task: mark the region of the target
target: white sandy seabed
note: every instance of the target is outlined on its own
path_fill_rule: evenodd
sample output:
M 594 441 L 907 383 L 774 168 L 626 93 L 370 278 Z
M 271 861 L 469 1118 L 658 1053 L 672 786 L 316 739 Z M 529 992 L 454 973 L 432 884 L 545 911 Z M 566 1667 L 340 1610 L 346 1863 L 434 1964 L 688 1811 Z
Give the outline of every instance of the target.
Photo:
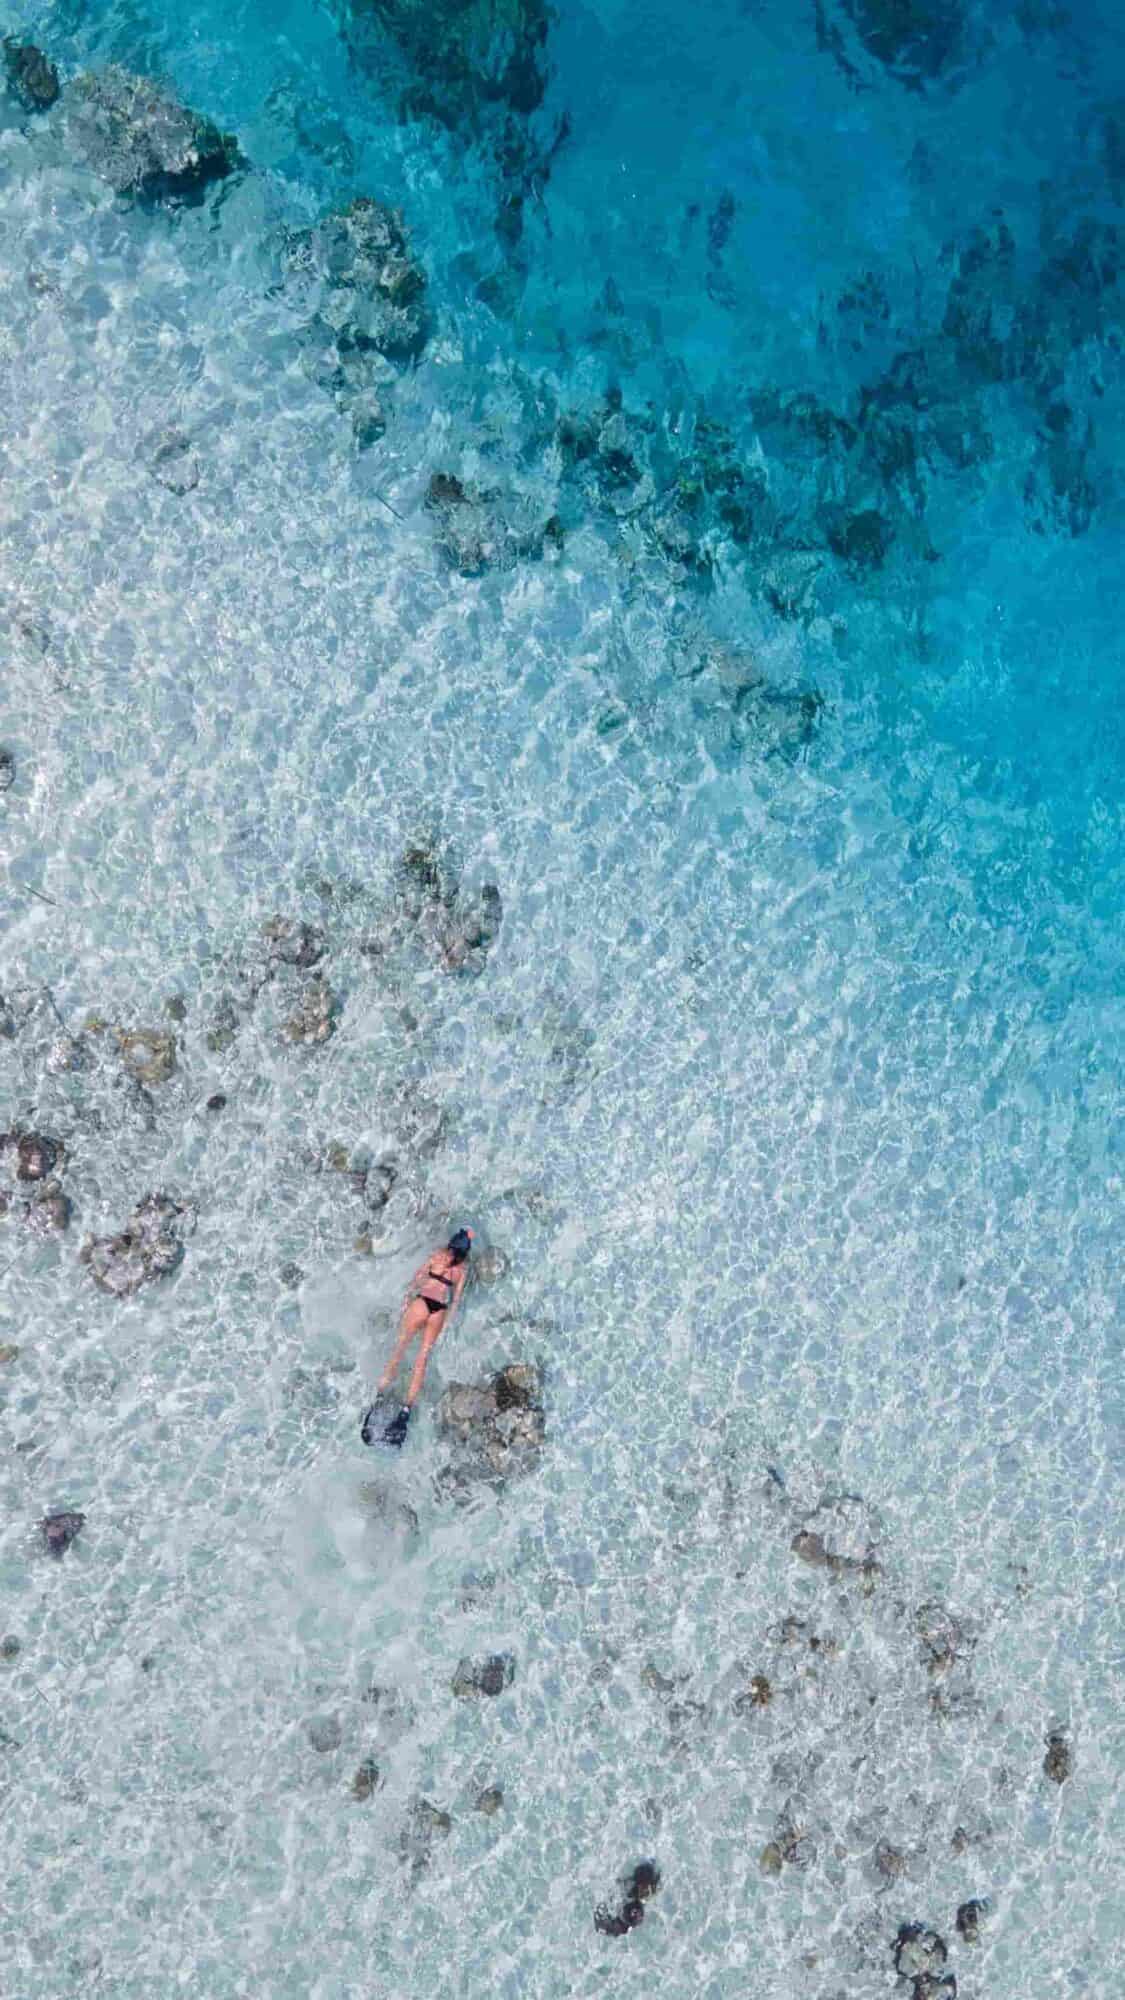
M 1108 1994 L 1118 1987 L 1120 1768 L 1119 1086 L 1105 945 L 1073 908 L 986 912 L 985 876 L 1030 851 L 1030 820 L 981 803 L 941 745 L 886 733 L 828 627 L 769 629 L 728 580 L 714 615 L 752 638 L 778 677 L 820 687 L 829 707 L 806 759 L 731 757 L 720 692 L 675 680 L 667 609 L 592 529 L 555 558 L 469 579 L 443 568 L 420 499 L 478 385 L 448 324 L 400 392 L 386 446 L 357 462 L 347 426 L 303 368 L 290 314 L 256 247 L 285 197 L 251 176 L 213 216 L 132 213 L 13 123 L 1 141 L 3 726 L 17 779 L 0 804 L 5 869 L 1 982 L 15 1034 L 0 1045 L 8 1119 L 64 1138 L 74 1225 L 58 1243 L 3 1225 L 0 1336 L 21 1350 L 4 1368 L 0 1624 L 21 1646 L 0 1668 L 1 1950 L 14 1996 L 258 1996 L 639 1994 L 864 2000 L 896 1989 L 890 1943 L 904 1921 L 939 1929 L 963 1994 Z M 388 1513 L 357 1431 L 404 1275 L 452 1216 L 508 1252 L 509 1276 L 474 1295 L 435 1361 L 421 1417 L 389 1479 L 418 1525 Z M 544 1366 L 548 1446 L 535 1475 L 466 1511 L 434 1492 L 431 1411 L 442 1384 L 519 1356 Z M 421 943 L 372 960 L 403 846 L 431 838 L 504 896 L 503 930 L 479 980 L 450 979 Z M 197 1208 L 181 1271 L 122 1304 L 97 1293 L 76 1252 L 159 1187 Z M 279 1043 L 285 979 L 251 990 L 273 912 L 322 926 L 340 1021 L 320 1048 Z M 125 1084 L 109 1030 L 80 1034 L 86 1018 L 176 1033 L 177 1070 L 145 1097 Z M 623 1941 L 598 1935 L 591 1914 L 643 1855 L 664 1873 L 642 1929 Z M 365 1207 L 330 1152 L 402 1165 L 370 1256 L 353 1250 Z M 152 444 L 172 423 L 190 437 L 201 478 L 178 496 L 151 477 Z M 510 1651 L 516 1678 L 495 1701 L 453 1698 L 460 1657 Z M 790 1546 L 807 1522 L 878 1574 L 809 1567 Z M 419 1868 L 400 1843 L 418 1797 L 452 1816 Z M 35 1522 L 57 1506 L 88 1517 L 61 1563 L 41 1552 Z M 1075 1769 L 1059 1788 L 1042 1771 L 1047 1731 L 1066 1731 Z M 980 1943 L 958 1940 L 953 1913 L 970 1896 L 992 1902 Z M 935 837 L 921 845 L 903 810 L 913 785 L 934 802 Z M 955 1621 L 952 1662 L 926 1652 L 938 1605 Z M 229 1047 L 207 1043 L 225 995 L 238 1017 Z M 361 1803 L 350 1780 L 372 1755 L 383 1783 Z M 510 419 L 503 362 L 494 359 L 496 432 Z M 856 644 L 886 644 L 888 628 L 856 614 Z M 58 1067 L 62 1033 L 80 1036 L 82 1067 Z M 736 1702 L 758 1673 L 771 1684 L 768 1706 Z M 759 1865 L 768 1842 L 792 1850 L 777 1877 Z M 493 1818 L 473 1806 L 487 1785 L 505 1791 Z

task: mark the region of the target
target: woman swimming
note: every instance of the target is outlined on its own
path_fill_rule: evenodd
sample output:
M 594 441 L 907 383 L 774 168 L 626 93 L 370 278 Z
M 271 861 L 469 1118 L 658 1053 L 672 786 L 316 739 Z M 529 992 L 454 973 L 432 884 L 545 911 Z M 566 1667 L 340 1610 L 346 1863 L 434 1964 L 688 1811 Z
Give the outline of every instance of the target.
M 385 1395 L 393 1383 L 404 1355 L 419 1333 L 421 1342 L 404 1403 L 379 1435 L 375 1430 L 379 1404 L 372 1405 L 363 1418 L 361 1433 L 365 1445 L 379 1442 L 399 1448 L 404 1442 L 415 1402 L 421 1391 L 430 1354 L 460 1300 L 467 1277 L 473 1230 L 461 1227 L 443 1247 L 439 1247 L 416 1272 L 407 1291 L 394 1349 L 377 1387 L 379 1395 Z

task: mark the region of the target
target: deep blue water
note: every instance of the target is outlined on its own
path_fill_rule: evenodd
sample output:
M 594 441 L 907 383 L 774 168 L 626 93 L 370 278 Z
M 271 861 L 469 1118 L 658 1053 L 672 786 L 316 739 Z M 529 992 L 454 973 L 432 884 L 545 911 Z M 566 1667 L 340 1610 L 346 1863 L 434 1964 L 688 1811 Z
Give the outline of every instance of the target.
M 0 1625 L 19 1640 L 0 1699 L 2 1808 L 13 1839 L 1 1944 L 20 1996 L 601 1993 L 862 1999 L 893 1990 L 897 1926 L 936 1925 L 961 1992 L 1115 1992 L 1119 1967 L 1122 1094 L 1125 1077 L 1121 655 L 1125 42 L 1114 10 L 933 0 L 537 9 L 84 5 L 2 10 L 59 65 L 63 97 L 44 117 L 7 97 L 0 126 L 4 514 L 0 734 L 15 775 L 0 800 L 4 1124 L 59 1133 L 75 1220 L 59 1241 L 0 1221 L 4 1489 Z M 394 1487 L 418 1521 L 388 1531 L 355 1432 L 406 1270 L 454 1212 L 513 1259 L 449 1337 Z M 111 64 L 148 77 L 237 137 L 245 165 L 196 206 L 115 193 L 81 148 L 74 79 Z M 536 1476 L 465 1513 L 431 1484 L 436 1390 L 518 1354 L 547 1366 L 548 1451 Z M 360 195 L 398 206 L 425 284 L 423 334 L 388 362 L 350 348 L 306 232 Z M 373 957 L 404 847 L 422 839 L 504 895 L 502 932 L 478 979 L 449 978 L 423 946 Z M 158 1186 L 199 1210 L 180 1272 L 121 1304 L 97 1294 L 75 1251 Z M 278 1042 L 289 989 L 263 961 L 262 924 L 275 911 L 323 925 L 339 1026 L 321 1049 Z M 634 1937 L 602 1938 L 592 1910 L 645 1852 L 665 1883 Z M 142 1090 L 123 1076 L 113 1033 L 176 1021 L 175 1073 Z M 510 1694 L 466 1705 L 449 1693 L 457 1658 L 504 1647 L 518 1660 Z M 330 1161 L 396 1155 L 402 1184 L 376 1227 Z M 882 1566 L 875 1590 L 793 1556 L 801 1525 Z M 62 1563 L 43 1558 L 34 1523 L 51 1506 L 82 1507 L 88 1524 Z M 452 1815 L 424 1869 L 401 1846 L 417 1797 Z M 992 1901 L 980 1944 L 958 1939 L 953 1912 L 970 1895 Z M 1065 1732 L 1075 1768 L 1061 1787 L 1042 1773 L 1045 1736 Z M 920 1638 L 938 1601 L 960 1633 L 948 1658 Z M 362 1755 L 384 1778 L 369 1805 L 348 1792 Z M 737 1699 L 756 1670 L 775 1688 L 767 1709 Z M 472 1805 L 488 1783 L 507 1794 L 495 1820 Z

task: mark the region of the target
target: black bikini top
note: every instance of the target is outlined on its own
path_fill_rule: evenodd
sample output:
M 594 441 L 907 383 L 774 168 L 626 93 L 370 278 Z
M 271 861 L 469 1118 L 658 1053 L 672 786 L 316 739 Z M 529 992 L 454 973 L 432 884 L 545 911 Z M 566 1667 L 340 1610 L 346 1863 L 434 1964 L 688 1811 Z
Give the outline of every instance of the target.
M 428 1267 L 425 1281 L 440 1282 L 448 1288 L 450 1301 L 454 1295 L 455 1287 L 452 1278 L 446 1273 L 434 1273 L 432 1267 Z

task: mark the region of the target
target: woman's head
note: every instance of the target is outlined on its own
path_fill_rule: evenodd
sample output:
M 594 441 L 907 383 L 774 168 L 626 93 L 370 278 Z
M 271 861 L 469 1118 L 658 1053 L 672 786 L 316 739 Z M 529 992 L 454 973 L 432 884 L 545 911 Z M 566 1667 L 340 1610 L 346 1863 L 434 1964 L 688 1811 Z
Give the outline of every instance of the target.
M 450 1237 L 447 1245 L 447 1249 L 457 1263 L 465 1261 L 469 1255 L 471 1247 L 473 1232 L 470 1228 L 461 1228 Z
M 627 1893 L 631 1900 L 642 1902 L 648 1900 L 660 1886 L 660 1872 L 654 1861 L 646 1860 L 635 1865 L 628 1882 Z

